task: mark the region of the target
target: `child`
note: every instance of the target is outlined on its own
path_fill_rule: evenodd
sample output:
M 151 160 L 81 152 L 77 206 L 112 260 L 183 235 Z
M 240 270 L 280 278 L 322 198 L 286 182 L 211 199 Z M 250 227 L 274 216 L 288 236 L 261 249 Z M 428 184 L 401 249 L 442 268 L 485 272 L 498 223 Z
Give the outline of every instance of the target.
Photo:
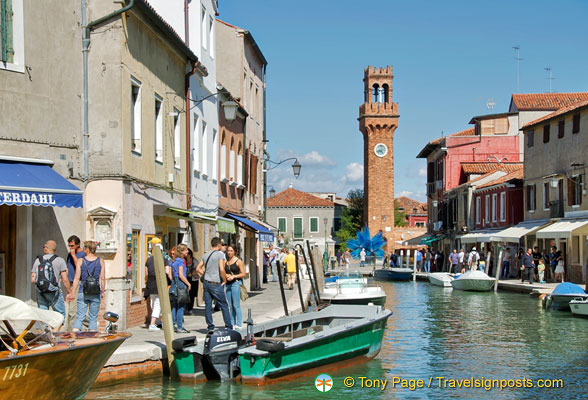
M 543 259 L 540 259 L 539 262 L 537 269 L 538 271 L 538 275 L 540 283 L 545 283 L 544 278 L 545 265 Z

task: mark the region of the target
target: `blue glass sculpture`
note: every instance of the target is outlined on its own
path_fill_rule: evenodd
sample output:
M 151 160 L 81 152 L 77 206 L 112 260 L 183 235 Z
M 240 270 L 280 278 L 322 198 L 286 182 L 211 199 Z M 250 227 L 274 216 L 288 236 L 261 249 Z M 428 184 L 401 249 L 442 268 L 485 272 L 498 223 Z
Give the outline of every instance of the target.
M 367 256 L 385 257 L 385 253 L 381 248 L 386 244 L 381 231 L 372 237 L 370 237 L 369 227 L 365 227 L 360 231 L 358 230 L 356 239 L 351 239 L 347 241 L 347 245 L 353 258 L 359 259 L 362 248 L 365 250 Z

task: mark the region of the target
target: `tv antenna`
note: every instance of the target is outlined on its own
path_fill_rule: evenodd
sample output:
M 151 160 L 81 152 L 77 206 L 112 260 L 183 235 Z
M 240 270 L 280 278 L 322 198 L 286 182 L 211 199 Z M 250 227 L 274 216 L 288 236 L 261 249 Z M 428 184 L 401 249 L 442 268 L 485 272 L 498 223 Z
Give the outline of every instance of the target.
M 493 110 L 496 104 L 492 98 L 489 98 L 486 103 L 486 106 L 488 110 Z
M 520 61 L 524 59 L 520 58 L 520 46 L 518 45 L 511 47 L 515 50 L 516 54 L 515 60 L 517 61 L 517 93 L 521 92 L 520 91 Z
M 549 93 L 552 93 L 552 80 L 554 79 L 552 75 L 552 71 L 551 67 L 547 66 L 549 67 L 544 68 L 548 73 L 549 86 Z

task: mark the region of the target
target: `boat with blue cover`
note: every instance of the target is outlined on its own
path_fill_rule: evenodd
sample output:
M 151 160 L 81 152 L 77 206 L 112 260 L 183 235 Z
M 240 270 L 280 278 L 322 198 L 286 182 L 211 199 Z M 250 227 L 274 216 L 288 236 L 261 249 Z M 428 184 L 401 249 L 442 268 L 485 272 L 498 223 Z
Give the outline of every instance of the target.
M 578 285 L 570 282 L 563 282 L 558 284 L 549 297 L 554 308 L 565 310 L 570 308 L 569 304 L 571 300 L 576 299 L 588 299 L 588 295 L 584 289 Z

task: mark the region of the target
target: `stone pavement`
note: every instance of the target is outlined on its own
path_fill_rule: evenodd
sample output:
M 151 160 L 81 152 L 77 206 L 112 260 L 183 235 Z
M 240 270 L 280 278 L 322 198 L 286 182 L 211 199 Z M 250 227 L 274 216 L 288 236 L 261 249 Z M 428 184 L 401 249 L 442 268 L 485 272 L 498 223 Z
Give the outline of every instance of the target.
M 140 327 L 127 329 L 132 334 L 111 357 L 106 364 L 106 367 L 160 360 L 164 355 L 166 358 L 165 342 L 163 330 L 154 332 Z M 278 282 L 268 282 L 263 288 L 257 291 L 249 291 L 249 297 L 247 301 L 241 303 L 243 318 L 243 331 L 246 327 L 246 321 L 248 314 L 248 309 L 251 309 L 253 322 L 260 323 L 270 320 L 279 318 L 284 315 L 284 310 Z M 186 315 L 184 319 L 184 328 L 191 332 L 186 334 L 175 334 L 174 338 L 189 336 L 196 336 L 199 342 L 204 340 L 207 332 L 204 314 L 204 304 L 193 310 L 195 315 Z M 285 286 L 285 294 L 289 313 L 300 311 L 301 306 L 297 287 L 290 291 Z M 311 291 L 311 285 L 309 279 L 302 279 L 302 294 L 305 301 L 309 298 Z M 222 312 L 213 312 L 213 321 L 218 328 L 224 326 Z

